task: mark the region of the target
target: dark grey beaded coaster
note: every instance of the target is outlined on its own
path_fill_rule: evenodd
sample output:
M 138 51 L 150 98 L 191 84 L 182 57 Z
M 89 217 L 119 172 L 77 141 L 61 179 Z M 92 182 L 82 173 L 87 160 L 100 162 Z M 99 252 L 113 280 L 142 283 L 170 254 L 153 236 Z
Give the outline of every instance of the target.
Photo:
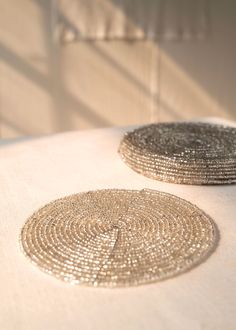
M 174 183 L 191 184 L 230 184 L 236 182 L 236 128 L 225 126 L 206 123 L 192 123 L 183 122 L 181 123 L 165 123 L 153 124 L 141 127 L 131 132 L 126 133 L 119 147 L 119 152 L 124 162 L 135 171 L 144 175 L 150 178 Z

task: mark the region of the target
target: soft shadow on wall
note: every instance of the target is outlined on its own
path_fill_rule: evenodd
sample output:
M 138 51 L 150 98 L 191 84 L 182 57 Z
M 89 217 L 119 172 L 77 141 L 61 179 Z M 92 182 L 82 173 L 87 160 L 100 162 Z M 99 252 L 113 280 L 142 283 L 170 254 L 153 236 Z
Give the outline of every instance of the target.
M 159 113 L 160 120 L 185 119 L 189 119 L 194 117 L 209 116 L 217 116 L 230 119 L 236 119 L 236 95 L 234 91 L 236 84 L 236 70 L 235 66 L 236 50 L 236 44 L 234 41 L 236 37 L 236 5 L 235 1 L 231 0 L 222 1 L 218 0 L 212 1 L 208 0 L 194 1 L 175 1 L 176 11 L 182 14 L 181 22 L 177 21 L 178 15 L 171 15 L 169 10 L 174 1 L 166 0 L 168 1 L 160 1 L 160 6 L 163 6 L 161 22 L 158 24 L 166 30 L 167 37 L 163 36 L 159 32 L 160 38 L 156 43 L 159 50 L 160 71 L 159 76 L 160 81 L 158 90 L 160 102 Z M 130 11 L 130 17 L 138 26 L 143 27 L 143 23 Z M 168 29 L 172 29 L 169 34 L 172 38 L 172 42 L 168 40 Z M 175 21 L 171 21 L 171 26 L 168 26 L 170 19 L 174 17 Z M 112 0 L 118 6 L 120 1 Z
M 0 2 L 2 21 L 0 50 L 1 58 L 1 80 L 0 93 L 1 133 L 3 137 L 33 134 L 42 134 L 72 129 L 78 129 L 116 125 L 140 124 L 156 120 L 166 120 L 185 119 L 203 116 L 219 116 L 231 119 L 236 119 L 235 109 L 236 101 L 234 90 L 236 77 L 234 62 L 236 50 L 233 42 L 236 30 L 235 5 L 233 0 L 205 2 L 210 13 L 209 29 L 202 40 L 191 39 L 184 41 L 180 38 L 168 42 L 163 38 L 156 42 L 144 40 L 134 41 L 73 41 L 65 44 L 57 43 L 58 21 L 64 20 L 65 25 L 76 31 L 77 27 L 64 13 L 59 11 L 56 1 L 39 0 L 32 2 L 22 0 L 20 5 L 17 1 Z M 143 21 L 129 11 L 129 20 L 144 30 Z M 119 1 L 113 1 L 113 5 L 118 6 Z M 77 1 L 67 0 L 68 5 Z M 33 18 L 27 21 L 25 16 Z M 14 22 L 20 23 L 15 27 Z

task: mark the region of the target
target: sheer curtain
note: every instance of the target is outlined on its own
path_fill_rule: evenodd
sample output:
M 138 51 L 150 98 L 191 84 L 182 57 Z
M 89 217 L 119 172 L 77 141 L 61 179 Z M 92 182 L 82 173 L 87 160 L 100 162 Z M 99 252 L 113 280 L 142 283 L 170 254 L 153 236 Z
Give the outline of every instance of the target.
M 62 27 L 62 34 L 61 36 L 63 41 L 80 40 L 109 40 L 124 39 L 133 40 L 154 39 L 177 40 L 197 38 L 203 38 L 206 33 L 208 25 L 208 7 L 207 0 L 129 0 L 62 0 L 58 3 L 59 7 L 60 16 Z

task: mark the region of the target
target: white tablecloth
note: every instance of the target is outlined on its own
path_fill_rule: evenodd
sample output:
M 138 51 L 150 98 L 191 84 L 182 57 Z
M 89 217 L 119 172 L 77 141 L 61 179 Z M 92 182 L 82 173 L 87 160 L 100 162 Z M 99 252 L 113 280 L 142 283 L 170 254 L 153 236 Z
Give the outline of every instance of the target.
M 42 329 L 77 329 L 81 330 L 96 329 L 163 330 L 168 329 L 194 330 L 202 329 L 223 330 L 236 329 L 236 185 L 222 186 L 189 186 L 169 184 L 148 179 L 134 172 L 123 163 L 116 152 L 121 138 L 127 128 L 112 128 L 89 131 L 64 133 L 0 146 L 0 259 L 1 263 L 0 278 L 0 329 L 27 329 L 31 330 Z M 103 188 L 123 188 L 134 189 L 151 188 L 175 194 L 197 205 L 213 218 L 220 231 L 220 242 L 215 252 L 203 263 L 189 272 L 174 278 L 144 286 L 120 289 L 88 288 L 66 284 L 42 272 L 32 265 L 20 252 L 18 241 L 21 228 L 26 220 L 36 209 L 57 198 L 78 192 Z

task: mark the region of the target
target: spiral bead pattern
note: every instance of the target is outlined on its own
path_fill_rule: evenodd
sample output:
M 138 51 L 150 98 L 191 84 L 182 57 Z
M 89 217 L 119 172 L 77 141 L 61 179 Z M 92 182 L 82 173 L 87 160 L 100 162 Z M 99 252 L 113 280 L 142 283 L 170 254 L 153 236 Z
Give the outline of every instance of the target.
M 67 282 L 92 286 L 115 287 L 139 285 L 171 277 L 189 269 L 207 257 L 214 247 L 217 240 L 216 227 L 210 218 L 198 208 L 192 204 L 175 196 L 166 193 L 149 190 L 102 190 L 80 193 L 54 201 L 35 212 L 27 221 L 22 229 L 20 237 L 21 246 L 26 256 L 43 271 Z
M 165 123 L 153 124 L 141 127 L 131 132 L 126 133 L 120 145 L 119 152 L 125 163 L 135 171 L 153 179 L 174 183 L 202 185 L 200 184 L 230 184 L 236 182 L 236 128 L 219 125 L 203 123 L 188 123 Z

